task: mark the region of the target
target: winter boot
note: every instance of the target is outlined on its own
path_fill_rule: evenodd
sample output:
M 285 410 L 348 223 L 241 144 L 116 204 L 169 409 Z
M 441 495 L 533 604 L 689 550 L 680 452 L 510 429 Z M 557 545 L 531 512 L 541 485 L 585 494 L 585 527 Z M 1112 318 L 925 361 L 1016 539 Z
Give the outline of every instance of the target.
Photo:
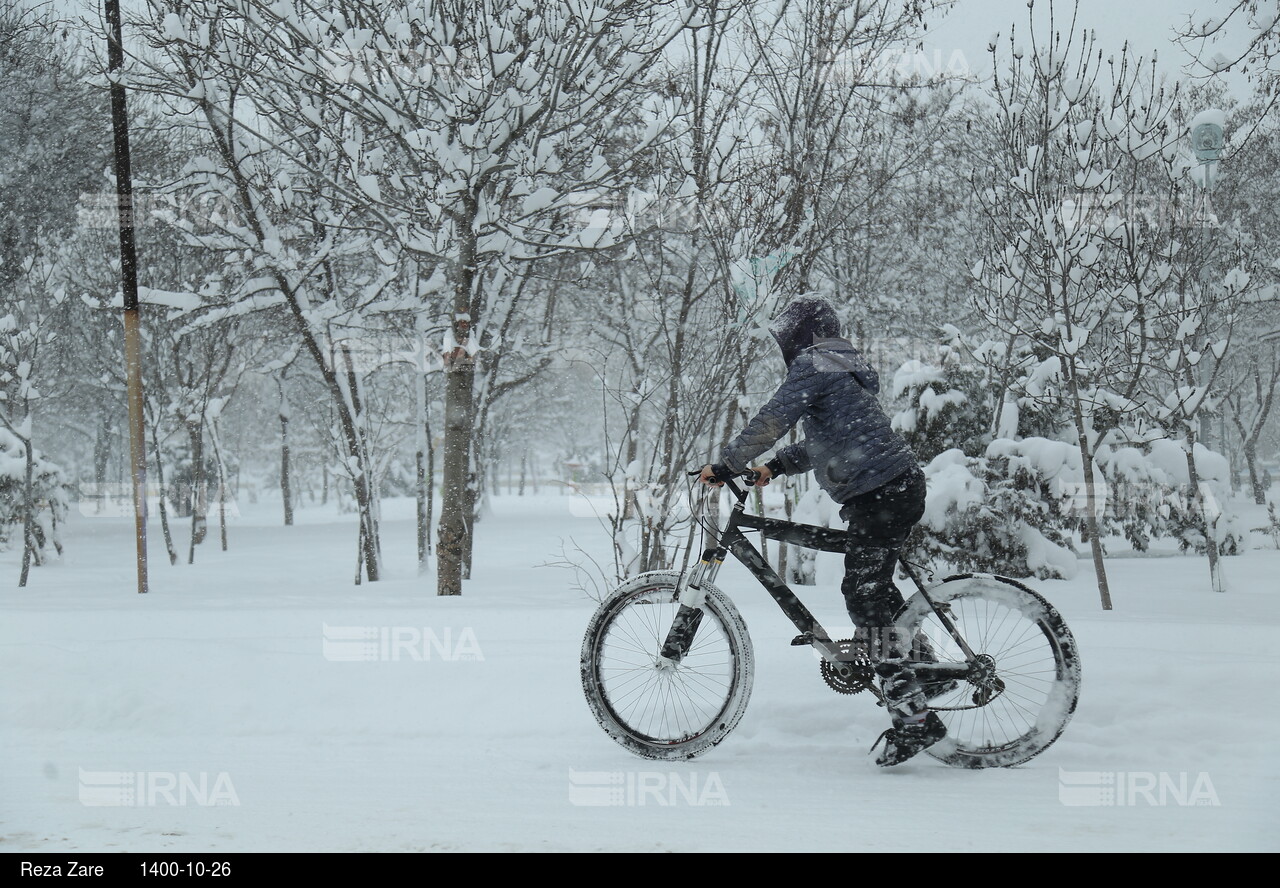
M 873 751 L 883 740 L 886 746 L 877 757 L 876 763 L 881 766 L 893 766 L 905 761 L 945 737 L 947 731 L 940 718 L 928 709 L 928 695 L 910 664 L 900 661 L 879 663 L 877 671 L 882 677 L 882 694 L 892 716 L 893 727 L 885 731 L 872 746 Z
M 883 732 L 872 747 L 872 751 L 883 741 L 885 745 L 876 759 L 876 764 L 882 767 L 890 767 L 904 762 L 945 737 L 947 732 L 940 718 L 934 712 L 927 712 L 921 722 L 903 723 L 895 719 L 895 726 Z

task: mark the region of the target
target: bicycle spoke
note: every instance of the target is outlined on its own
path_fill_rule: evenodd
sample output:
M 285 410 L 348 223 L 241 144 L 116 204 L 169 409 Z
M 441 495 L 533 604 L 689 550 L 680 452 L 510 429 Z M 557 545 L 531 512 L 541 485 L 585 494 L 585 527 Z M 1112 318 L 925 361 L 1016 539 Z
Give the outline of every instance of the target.
M 602 693 L 616 714 L 631 729 L 658 742 L 674 743 L 698 734 L 715 722 L 730 695 L 735 662 L 727 640 L 716 619 L 705 613 L 686 654 L 678 663 L 659 662 L 658 654 L 680 607 L 675 597 L 660 601 L 650 595 L 643 595 L 622 605 L 606 632 L 601 645 L 597 669 Z
M 1074 695 L 1079 677 L 1073 650 L 1066 660 L 1060 646 L 1073 644 L 1069 633 L 1047 602 L 1017 584 L 989 577 L 963 577 L 940 584 L 931 596 L 938 604 L 946 604 L 950 620 L 959 636 L 967 640 L 973 652 L 993 669 L 989 686 L 961 679 L 956 688 L 930 699 L 930 706 L 942 716 L 948 731 L 947 751 L 938 753 L 942 759 L 975 767 L 1017 763 L 1035 754 L 1057 738 L 1070 715 L 1070 709 L 1062 712 L 1061 687 Z M 920 605 L 903 628 L 924 633 L 937 663 L 962 664 L 969 661 L 937 615 Z

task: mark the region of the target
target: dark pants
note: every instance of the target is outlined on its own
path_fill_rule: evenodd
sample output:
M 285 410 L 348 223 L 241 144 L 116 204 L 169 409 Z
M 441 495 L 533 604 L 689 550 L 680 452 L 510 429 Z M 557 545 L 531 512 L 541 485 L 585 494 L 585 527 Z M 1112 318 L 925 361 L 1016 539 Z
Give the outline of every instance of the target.
M 892 581 L 896 565 L 911 530 L 924 514 L 926 487 L 924 474 L 918 467 L 914 467 L 878 488 L 856 497 L 843 505 L 840 515 L 847 522 L 854 545 L 845 558 L 846 574 L 842 584 L 842 591 L 851 620 L 859 629 L 889 627 L 905 600 Z

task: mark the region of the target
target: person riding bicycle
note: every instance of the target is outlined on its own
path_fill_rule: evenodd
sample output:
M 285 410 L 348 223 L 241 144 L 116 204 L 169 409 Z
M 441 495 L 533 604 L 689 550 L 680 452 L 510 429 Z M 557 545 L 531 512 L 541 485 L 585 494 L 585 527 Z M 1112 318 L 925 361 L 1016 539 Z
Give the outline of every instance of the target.
M 893 630 L 893 619 L 905 600 L 893 582 L 894 571 L 911 529 L 924 515 L 926 482 L 915 455 L 878 404 L 879 377 L 860 352 L 841 336 L 836 312 L 826 300 L 813 294 L 794 299 L 769 327 L 787 365 L 786 381 L 742 431 L 722 449 L 718 463 L 704 466 L 699 480 L 713 487 L 747 471 L 749 463 L 775 445 L 795 424 L 803 419 L 804 441 L 782 448 L 765 465 L 753 466 L 760 487 L 776 476 L 813 471 L 818 485 L 841 505 L 840 518 L 848 523 L 852 544 L 846 558 L 842 591 L 850 617 L 860 633 L 872 639 L 871 652 L 894 725 L 880 736 L 887 744 L 876 760 L 881 767 L 900 764 L 943 738 L 947 732 L 940 718 L 926 707 L 928 697 L 910 662 L 910 639 L 900 641 Z

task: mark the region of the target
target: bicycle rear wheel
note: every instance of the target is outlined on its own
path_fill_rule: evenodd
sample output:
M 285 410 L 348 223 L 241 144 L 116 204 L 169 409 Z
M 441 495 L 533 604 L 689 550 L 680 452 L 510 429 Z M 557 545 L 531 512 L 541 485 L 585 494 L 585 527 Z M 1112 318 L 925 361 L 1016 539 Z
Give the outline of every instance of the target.
M 928 591 L 929 597 L 947 615 L 985 668 L 986 676 L 975 674 L 928 702 L 947 727 L 947 737 L 925 751 L 949 765 L 971 768 L 1006 767 L 1023 763 L 1049 747 L 1062 733 L 1076 709 L 1081 678 L 1080 660 L 1075 640 L 1062 617 L 1043 597 L 1017 581 L 999 576 L 968 574 L 948 578 Z M 939 663 L 965 663 L 966 656 L 921 594 L 914 595 L 905 605 L 895 624 L 911 637 L 922 632 Z
M 638 756 L 661 760 L 690 760 L 723 740 L 743 716 L 752 686 L 754 661 L 745 623 L 729 599 L 715 588 L 708 588 L 703 614 L 687 654 L 675 665 L 661 659 L 658 655 L 678 610 L 678 572 L 662 571 L 638 575 L 615 591 L 600 605 L 587 628 L 581 652 L 581 676 L 586 699 L 597 720 L 611 738 Z

